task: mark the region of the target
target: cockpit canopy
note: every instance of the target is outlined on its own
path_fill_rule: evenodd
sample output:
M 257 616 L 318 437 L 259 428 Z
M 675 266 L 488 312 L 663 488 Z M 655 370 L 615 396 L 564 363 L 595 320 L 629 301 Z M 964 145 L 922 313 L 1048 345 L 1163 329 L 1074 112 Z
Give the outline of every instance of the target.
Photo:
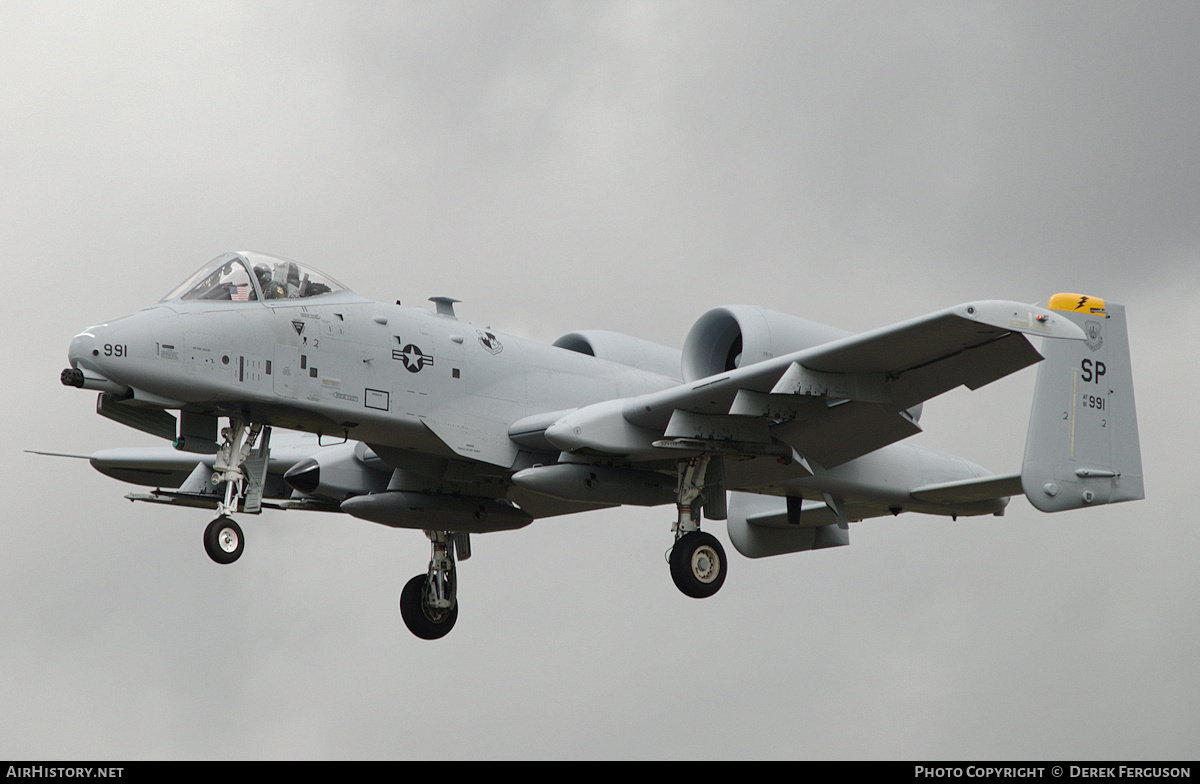
M 312 297 L 332 292 L 347 290 L 345 286 L 321 272 L 287 259 L 257 252 L 225 253 L 206 264 L 163 298 L 163 302 L 176 299 L 189 300 L 233 301 L 279 300 Z

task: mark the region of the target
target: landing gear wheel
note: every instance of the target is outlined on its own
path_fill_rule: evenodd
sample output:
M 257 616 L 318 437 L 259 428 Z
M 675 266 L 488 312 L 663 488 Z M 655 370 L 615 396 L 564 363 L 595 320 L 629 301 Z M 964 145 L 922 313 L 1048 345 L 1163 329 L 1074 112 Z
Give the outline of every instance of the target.
M 243 553 L 245 541 L 242 531 L 235 521 L 228 517 L 222 516 L 211 522 L 206 529 L 204 536 L 204 544 L 206 552 L 213 561 L 220 564 L 228 564 L 237 560 Z
M 681 592 L 692 598 L 706 598 L 716 593 L 724 582 L 727 570 L 725 553 L 719 541 L 711 535 L 700 531 L 692 531 L 679 538 L 672 549 L 669 561 L 672 578 Z
M 427 574 L 420 574 L 411 579 L 404 587 L 400 596 L 400 611 L 405 624 L 413 634 L 419 638 L 429 640 L 438 639 L 449 633 L 457 620 L 458 608 L 456 600 L 449 608 L 439 608 L 431 606 L 426 600 L 430 593 Z

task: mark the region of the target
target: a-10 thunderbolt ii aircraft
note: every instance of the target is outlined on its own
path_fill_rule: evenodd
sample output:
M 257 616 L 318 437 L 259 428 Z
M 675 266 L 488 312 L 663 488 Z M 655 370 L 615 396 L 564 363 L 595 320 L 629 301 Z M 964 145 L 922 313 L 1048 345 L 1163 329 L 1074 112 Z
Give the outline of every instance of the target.
M 421 639 L 445 636 L 457 619 L 456 560 L 470 557 L 470 535 L 519 528 L 537 519 L 619 505 L 675 504 L 670 572 L 681 592 L 697 598 L 715 594 L 727 576 L 726 553 L 701 520 L 725 520 L 730 542 L 751 559 L 848 544 L 848 523 L 907 511 L 957 516 L 1001 514 L 1011 496 L 1023 493 L 1036 508 L 1053 512 L 1144 497 L 1124 308 L 1089 296 L 1055 294 L 1045 308 L 1005 301 L 976 301 L 857 335 L 755 306 L 721 306 L 700 316 L 679 351 L 615 332 L 579 330 L 548 346 L 458 321 L 451 298 L 433 298 L 436 312 L 368 300 L 308 266 L 266 254 L 242 252 L 220 255 L 147 310 L 83 331 L 72 339 L 63 384 L 99 392 L 99 414 L 174 442 L 170 447 L 104 450 L 91 456 L 94 467 L 115 478 L 156 488 L 131 499 L 214 508 L 203 542 L 213 561 L 230 564 L 242 554 L 245 537 L 233 514 L 256 514 L 265 507 L 333 511 L 394 527 L 423 530 L 433 545 L 428 569 L 404 586 L 399 605 L 406 625 Z M 923 402 L 962 384 L 974 389 L 1040 361 L 1024 459 L 1020 472 L 996 476 L 964 459 L 902 442 L 918 431 Z M 1041 354 L 1026 336 L 1042 338 Z

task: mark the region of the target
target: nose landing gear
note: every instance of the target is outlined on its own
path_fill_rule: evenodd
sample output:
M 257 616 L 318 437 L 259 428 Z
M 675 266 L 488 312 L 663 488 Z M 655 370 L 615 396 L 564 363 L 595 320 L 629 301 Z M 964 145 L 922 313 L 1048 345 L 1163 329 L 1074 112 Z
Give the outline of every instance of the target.
M 235 521 L 227 516 L 221 516 L 211 522 L 207 527 L 204 534 L 204 546 L 207 553 L 214 562 L 221 564 L 227 564 L 236 561 L 244 551 L 245 541 L 243 533 Z
M 259 513 L 269 449 L 270 427 L 252 423 L 247 426 L 241 417 L 231 417 L 229 427 L 222 429 L 222 444 L 215 458 L 211 482 L 215 486 L 225 483 L 225 497 L 217 505 L 217 517 L 206 528 L 203 541 L 206 552 L 213 561 L 220 564 L 231 564 L 242 555 L 245 545 L 245 537 L 240 527 L 230 516 L 241 508 L 244 512 Z M 262 442 L 252 458 L 252 452 L 261 432 Z

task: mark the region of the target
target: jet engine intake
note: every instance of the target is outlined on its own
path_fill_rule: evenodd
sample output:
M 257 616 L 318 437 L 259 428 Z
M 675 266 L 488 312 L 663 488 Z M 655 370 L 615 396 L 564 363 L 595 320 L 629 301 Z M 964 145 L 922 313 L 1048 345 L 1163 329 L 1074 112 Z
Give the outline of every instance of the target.
M 686 337 L 682 354 L 683 381 L 690 382 L 842 338 L 852 333 L 760 307 L 739 305 L 716 307 L 702 315 L 695 323 Z

